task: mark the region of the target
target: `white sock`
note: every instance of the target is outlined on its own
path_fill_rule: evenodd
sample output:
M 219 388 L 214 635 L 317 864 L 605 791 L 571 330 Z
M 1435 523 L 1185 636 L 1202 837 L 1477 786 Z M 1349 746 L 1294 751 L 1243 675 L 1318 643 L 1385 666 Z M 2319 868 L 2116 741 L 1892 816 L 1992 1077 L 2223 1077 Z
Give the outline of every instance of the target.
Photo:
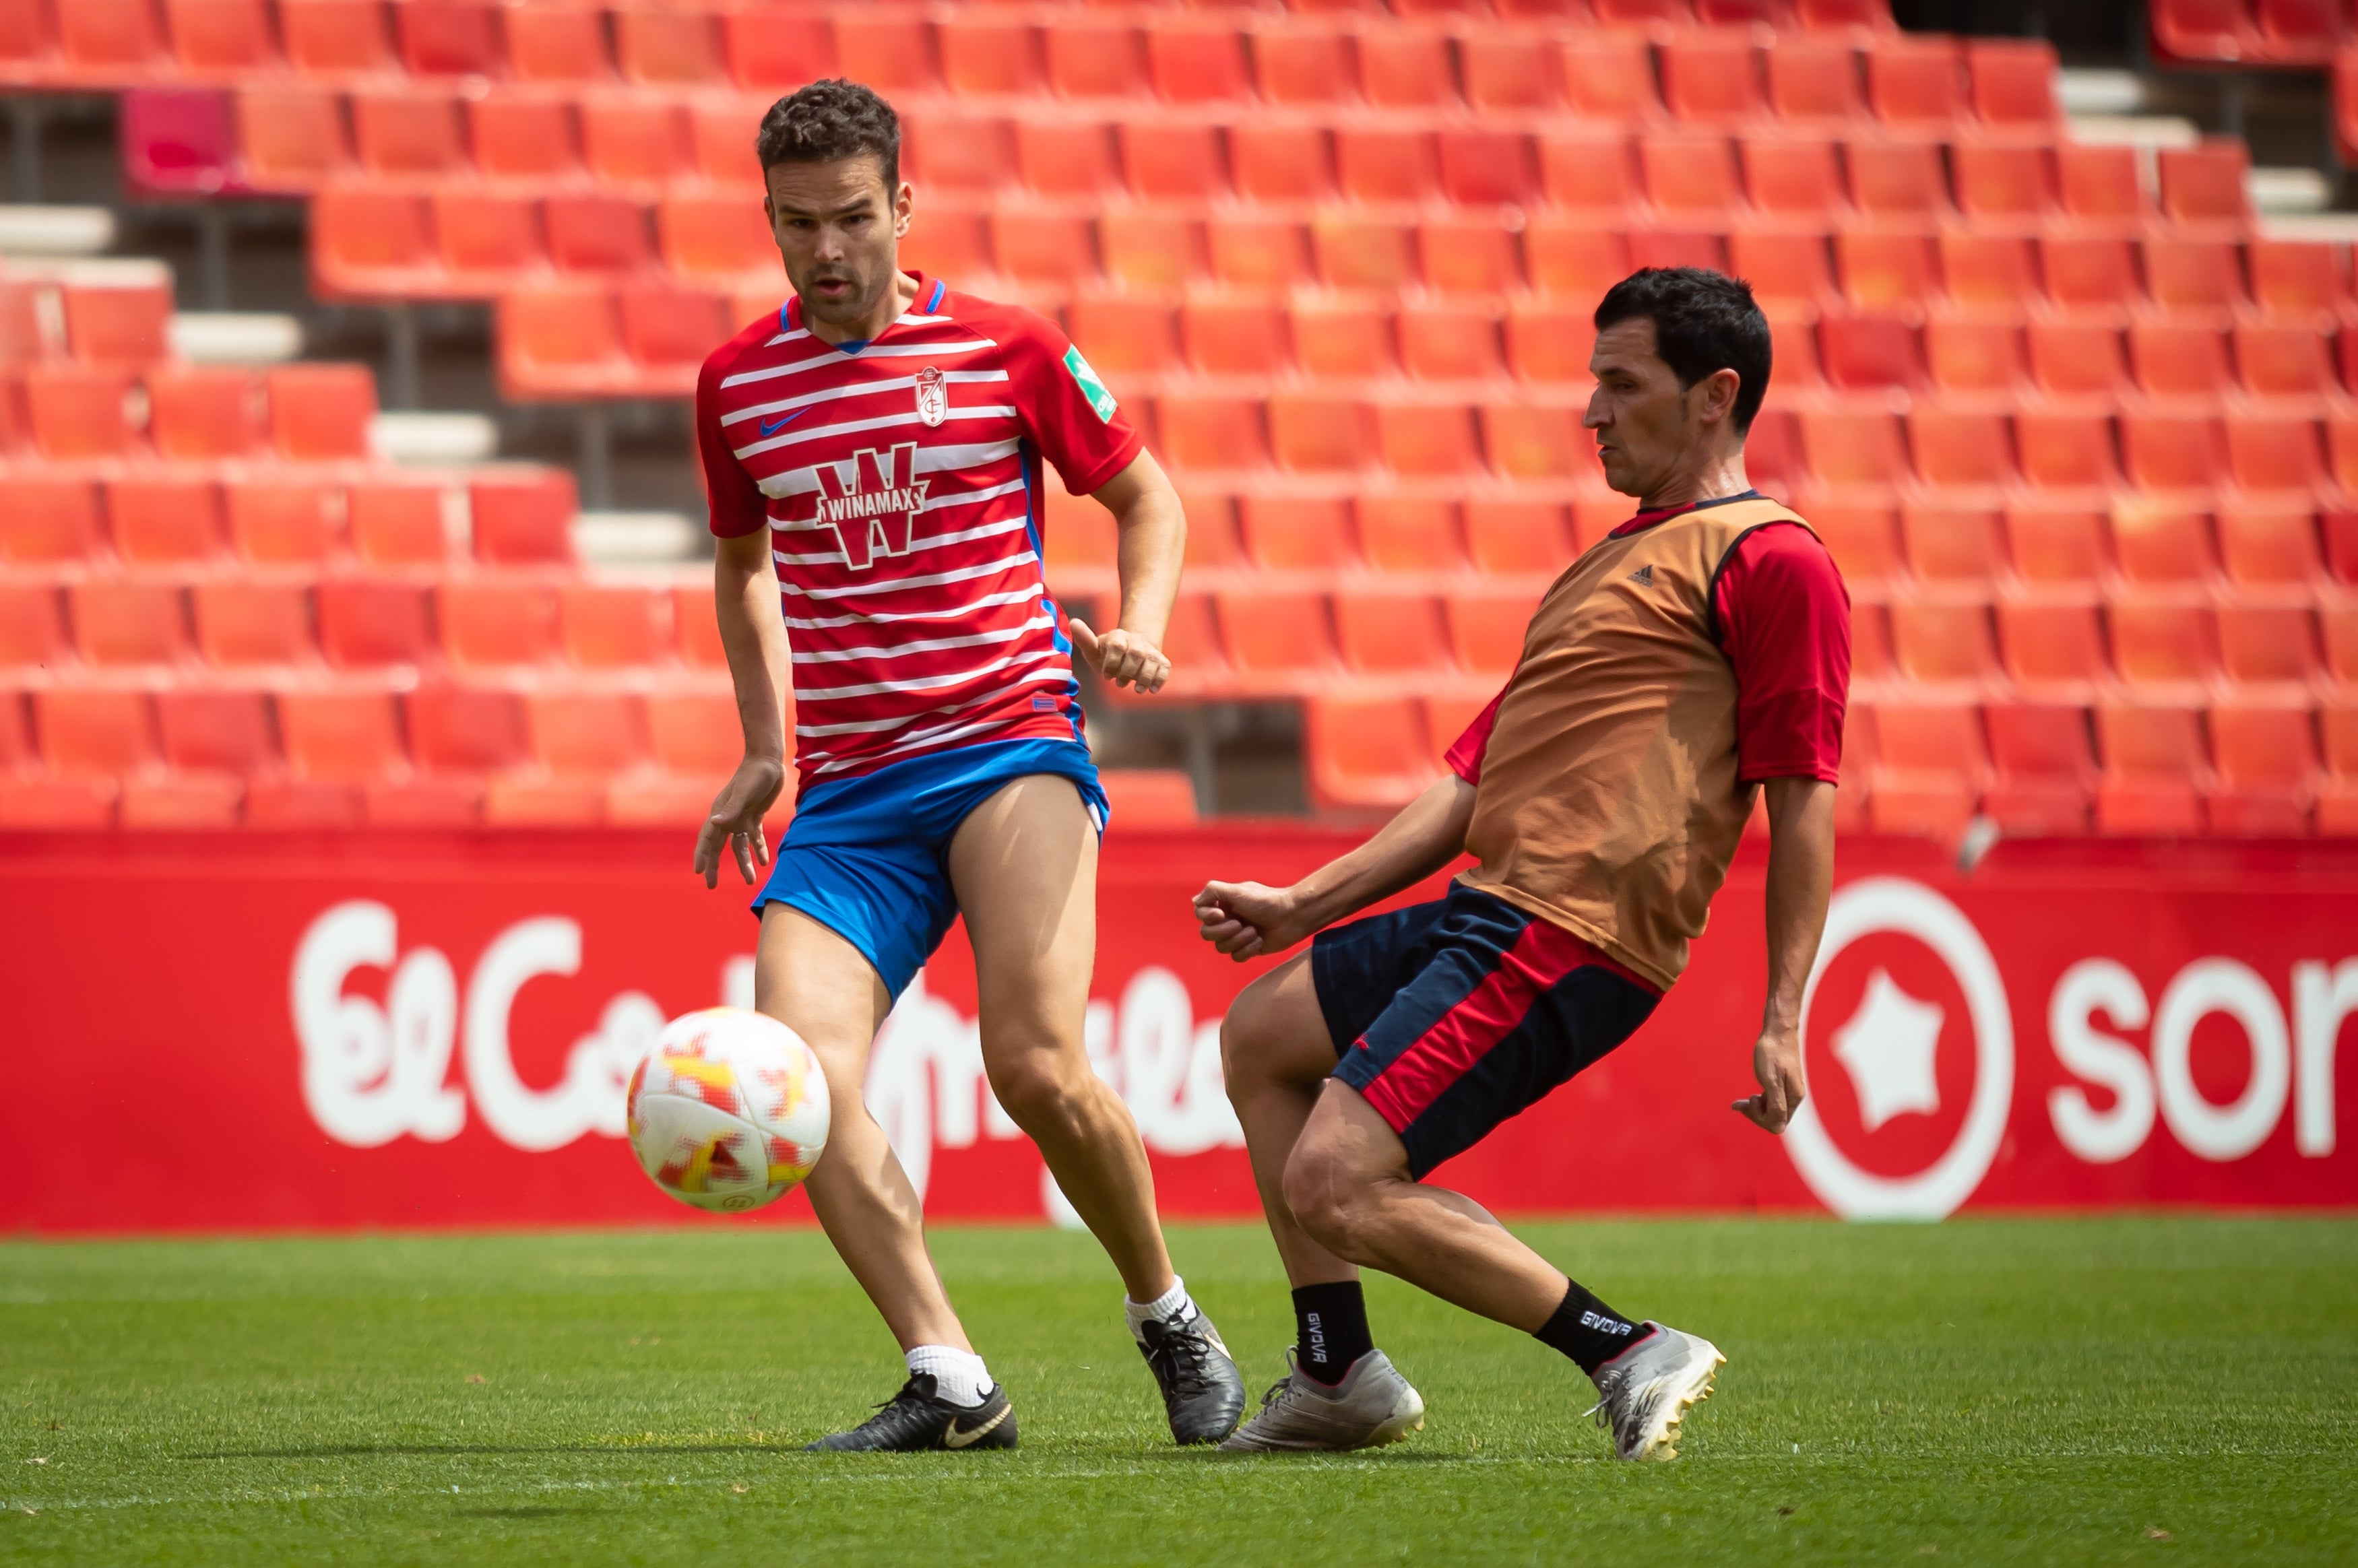
M 968 1406 L 979 1405 L 992 1383 L 982 1357 L 973 1353 L 942 1346 L 920 1346 L 905 1352 L 905 1360 L 911 1375 L 931 1373 L 936 1379 L 936 1395 L 956 1404 Z
M 1185 1290 L 1184 1281 L 1174 1275 L 1174 1284 L 1152 1303 L 1141 1303 L 1125 1297 L 1125 1314 L 1130 1332 L 1141 1344 L 1144 1343 L 1142 1326 L 1147 1321 L 1167 1319 L 1175 1315 L 1184 1319 L 1196 1315 L 1196 1308 Z

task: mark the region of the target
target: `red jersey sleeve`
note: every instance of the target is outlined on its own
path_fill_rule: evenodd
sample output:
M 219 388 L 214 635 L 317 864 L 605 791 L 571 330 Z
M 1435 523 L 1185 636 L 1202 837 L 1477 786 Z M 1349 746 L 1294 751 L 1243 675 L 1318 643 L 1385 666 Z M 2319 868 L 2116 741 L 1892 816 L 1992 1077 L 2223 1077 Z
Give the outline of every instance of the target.
M 1805 527 L 1771 524 L 1740 538 L 1713 586 L 1721 647 L 1731 664 L 1737 684 L 1736 723 L 1739 780 L 1747 784 L 1776 777 L 1810 777 L 1837 784 L 1850 673 L 1850 620 L 1848 592 L 1823 542 Z
M 1503 687 L 1444 753 L 1444 763 L 1469 784 L 1479 785 L 1482 761 L 1505 691 Z
M 731 449 L 730 439 L 719 425 L 714 394 L 735 361 L 732 342 L 708 357 L 698 374 L 694 417 L 698 447 L 708 500 L 709 530 L 716 536 L 739 537 L 767 525 L 767 501 Z M 765 338 L 771 328 L 765 321 L 760 328 Z
M 1056 469 L 1069 492 L 1077 495 L 1094 493 L 1128 466 L 1144 447 L 1142 439 L 1088 362 L 1054 324 L 1028 309 L 1010 308 L 988 326 L 1003 345 L 1013 407 L 1046 460 Z

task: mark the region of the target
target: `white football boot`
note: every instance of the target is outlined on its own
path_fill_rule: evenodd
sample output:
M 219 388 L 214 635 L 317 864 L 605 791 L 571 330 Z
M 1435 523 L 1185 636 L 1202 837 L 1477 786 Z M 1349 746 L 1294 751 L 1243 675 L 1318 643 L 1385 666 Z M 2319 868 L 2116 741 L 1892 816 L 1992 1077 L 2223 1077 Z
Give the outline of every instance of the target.
M 1370 1350 L 1352 1364 L 1339 1385 L 1330 1388 L 1301 1372 L 1291 1349 L 1287 1350 L 1289 1375 L 1265 1393 L 1261 1409 L 1219 1445 L 1226 1451 L 1308 1451 L 1344 1452 L 1397 1443 L 1424 1426 L 1424 1407 L 1421 1397 L 1379 1350 Z
M 1716 1370 L 1726 1359 L 1710 1342 L 1649 1320 L 1645 1336 L 1592 1374 L 1600 1400 L 1589 1413 L 1613 1433 L 1617 1458 L 1627 1461 L 1667 1461 L 1676 1458 L 1676 1443 L 1685 1414 L 1693 1405 L 1708 1398 Z

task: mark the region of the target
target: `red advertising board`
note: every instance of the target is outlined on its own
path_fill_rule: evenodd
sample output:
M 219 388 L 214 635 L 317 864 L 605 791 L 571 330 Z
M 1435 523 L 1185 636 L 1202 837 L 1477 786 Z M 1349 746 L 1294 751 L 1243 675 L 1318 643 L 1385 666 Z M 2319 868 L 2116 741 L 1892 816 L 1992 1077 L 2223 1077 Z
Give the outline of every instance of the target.
M 657 1194 L 620 1144 L 620 1084 L 664 1018 L 721 1000 L 748 1000 L 754 928 L 741 888 L 705 891 L 676 836 L 0 838 L 0 1049 L 16 1110 L 0 1151 L 0 1227 L 49 1233 L 711 1222 Z M 1807 1026 L 1811 1106 L 1784 1139 L 1764 1136 L 1727 1108 L 1746 1092 L 1764 979 L 1761 846 L 1747 844 L 1685 977 L 1631 1042 L 1439 1176 L 1504 1213 L 1827 1208 L 1852 1216 L 1932 1217 L 1972 1206 L 2344 1206 L 2358 1202 L 2358 846 L 2004 843 L 1969 876 L 1917 842 L 1846 839 Z M 1255 1202 L 1217 1068 L 1217 1018 L 1263 964 L 1234 967 L 1195 940 L 1187 901 L 1206 877 L 1290 879 L 1347 846 L 1349 835 L 1299 826 L 1113 832 L 1103 855 L 1091 1057 L 1136 1112 L 1169 1216 L 1249 1216 Z M 939 1217 L 1053 1219 L 1061 1201 L 981 1078 L 969 956 L 956 934 L 878 1038 L 866 1097 Z M 752 1222 L 807 1221 L 798 1196 Z

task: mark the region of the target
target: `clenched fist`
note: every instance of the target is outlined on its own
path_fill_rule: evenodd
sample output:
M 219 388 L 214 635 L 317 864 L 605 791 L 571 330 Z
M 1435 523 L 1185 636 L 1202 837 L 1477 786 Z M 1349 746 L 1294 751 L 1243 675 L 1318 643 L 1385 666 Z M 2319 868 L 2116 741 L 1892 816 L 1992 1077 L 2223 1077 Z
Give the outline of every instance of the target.
M 1069 617 L 1067 622 L 1075 647 L 1107 683 L 1118 687 L 1127 685 L 1142 694 L 1158 691 L 1171 675 L 1171 660 L 1151 641 L 1118 627 L 1100 634 L 1077 617 Z

